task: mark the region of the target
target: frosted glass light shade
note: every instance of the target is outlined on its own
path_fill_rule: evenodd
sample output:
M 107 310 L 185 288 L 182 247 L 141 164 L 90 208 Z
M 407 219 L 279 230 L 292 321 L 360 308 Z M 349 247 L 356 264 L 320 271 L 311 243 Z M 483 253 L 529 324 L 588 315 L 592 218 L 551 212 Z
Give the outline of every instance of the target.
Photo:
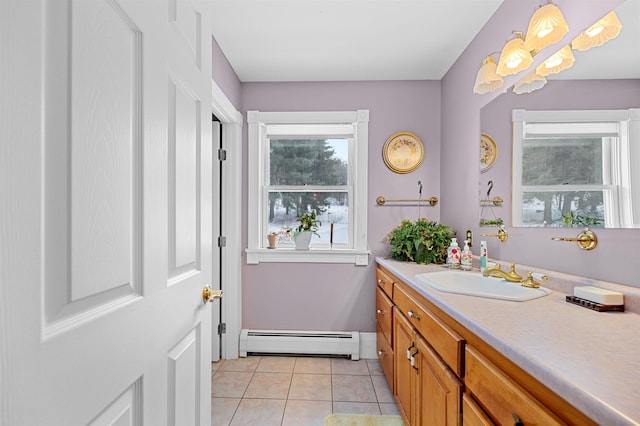
M 530 51 L 539 51 L 548 46 L 561 40 L 569 32 L 569 27 L 560 9 L 555 4 L 548 4 L 538 8 L 531 18 L 525 38 L 525 46 Z
M 608 41 L 618 36 L 622 28 L 622 25 L 614 11 L 612 11 L 574 39 L 571 44 L 573 49 L 581 51 L 585 51 L 593 47 L 601 46 Z
M 504 83 L 503 78 L 496 73 L 496 64 L 491 56 L 487 56 L 483 61 L 481 66 L 477 74 L 475 84 L 473 89 L 473 93 L 480 94 L 484 94 L 498 89 L 502 87 Z
M 515 85 L 512 91 L 517 94 L 526 94 L 540 89 L 545 86 L 547 82 L 546 78 L 537 74 L 535 70 L 531 72 Z
M 536 68 L 536 73 L 541 76 L 545 77 L 549 75 L 558 73 L 573 66 L 575 58 L 569 45 L 566 45 L 555 53 Z
M 503 77 L 509 75 L 517 73 L 528 68 L 533 61 L 533 58 L 530 51 L 525 46 L 525 42 L 519 34 L 517 37 L 507 42 L 501 52 L 496 72 Z

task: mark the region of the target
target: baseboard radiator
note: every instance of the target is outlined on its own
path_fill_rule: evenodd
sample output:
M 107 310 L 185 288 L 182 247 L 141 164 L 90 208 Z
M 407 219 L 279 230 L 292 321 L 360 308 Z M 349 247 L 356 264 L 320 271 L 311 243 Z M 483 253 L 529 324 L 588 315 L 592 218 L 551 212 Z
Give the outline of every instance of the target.
M 349 356 L 353 360 L 358 360 L 360 353 L 360 343 L 359 332 L 304 331 L 286 330 L 262 330 L 242 329 L 240 335 L 240 357 L 245 357 L 249 354 L 266 354 L 343 355 Z

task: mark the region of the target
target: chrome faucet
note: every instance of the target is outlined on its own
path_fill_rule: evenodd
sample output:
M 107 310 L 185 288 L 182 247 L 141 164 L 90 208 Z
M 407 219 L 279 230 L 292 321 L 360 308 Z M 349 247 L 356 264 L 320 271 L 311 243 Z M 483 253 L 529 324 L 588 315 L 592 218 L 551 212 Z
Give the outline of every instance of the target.
M 508 272 L 502 270 L 499 264 L 493 267 L 488 268 L 487 267 L 483 273 L 483 276 L 487 277 L 489 276 L 499 278 L 503 278 L 510 282 L 523 282 L 523 277 L 517 273 L 516 274 L 515 267 L 515 263 L 511 263 L 511 270 Z

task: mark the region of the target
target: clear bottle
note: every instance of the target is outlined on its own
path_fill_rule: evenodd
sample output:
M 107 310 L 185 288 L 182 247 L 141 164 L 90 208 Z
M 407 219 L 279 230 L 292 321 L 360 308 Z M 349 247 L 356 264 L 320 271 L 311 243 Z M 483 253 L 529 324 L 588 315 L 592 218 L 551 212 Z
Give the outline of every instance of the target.
M 467 271 L 468 271 L 472 270 L 473 258 L 473 256 L 468 244 L 469 242 L 468 240 L 464 240 L 465 244 L 461 254 L 461 269 Z
M 450 269 L 460 269 L 461 265 L 461 255 L 460 248 L 457 242 L 457 238 L 453 237 L 450 245 L 448 248 L 447 263 Z

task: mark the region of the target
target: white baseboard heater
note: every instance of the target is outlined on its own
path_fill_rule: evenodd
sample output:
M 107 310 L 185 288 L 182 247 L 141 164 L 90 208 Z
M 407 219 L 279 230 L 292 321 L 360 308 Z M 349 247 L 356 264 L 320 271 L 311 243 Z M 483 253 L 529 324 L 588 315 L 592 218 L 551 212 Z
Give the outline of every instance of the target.
M 352 360 L 358 360 L 360 352 L 359 332 L 304 331 L 288 330 L 262 330 L 242 329 L 240 335 L 240 357 L 245 357 L 251 353 L 325 355 L 345 355 L 350 356 Z

